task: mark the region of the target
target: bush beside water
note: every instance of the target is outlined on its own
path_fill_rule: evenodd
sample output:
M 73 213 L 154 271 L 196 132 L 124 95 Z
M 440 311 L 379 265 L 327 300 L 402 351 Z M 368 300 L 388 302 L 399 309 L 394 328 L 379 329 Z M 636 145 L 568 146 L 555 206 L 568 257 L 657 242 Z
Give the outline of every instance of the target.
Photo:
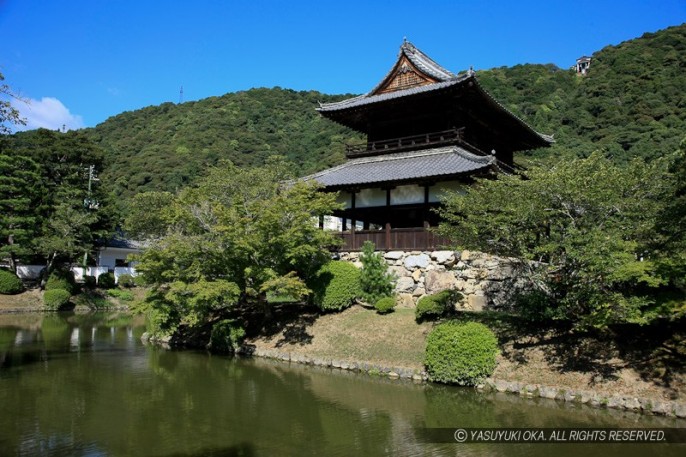
M 461 323 L 457 322 L 447 322 L 436 326 L 428 336 L 425 357 L 425 363 L 430 379 L 437 382 L 465 385 L 475 385 L 492 374 L 496 366 L 496 356 L 498 352 L 498 341 L 493 332 L 483 324 L 474 322 Z
M 233 352 L 240 347 L 245 336 L 245 330 L 236 319 L 225 319 L 214 324 L 212 328 L 210 340 L 210 348 L 213 352 L 228 353 Z
M 78 291 L 78 287 L 75 280 L 73 272 L 61 270 L 54 270 L 49 276 L 44 288 L 45 291 L 54 290 L 66 290 L 72 295 Z
M 17 275 L 10 271 L 0 269 L 0 294 L 7 295 L 12 295 L 17 294 L 23 291 L 23 285 L 21 281 L 17 276 Z
M 45 291 L 43 297 L 44 304 L 48 309 L 57 311 L 63 308 L 68 304 L 71 297 L 71 293 L 67 290 L 63 289 L 51 289 Z

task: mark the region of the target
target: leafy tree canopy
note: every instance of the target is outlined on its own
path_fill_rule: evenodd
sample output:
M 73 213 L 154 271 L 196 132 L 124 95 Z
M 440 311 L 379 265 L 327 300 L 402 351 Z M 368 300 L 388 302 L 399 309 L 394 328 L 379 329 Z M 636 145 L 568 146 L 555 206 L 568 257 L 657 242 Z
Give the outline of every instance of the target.
M 527 171 L 527 180 L 517 176 L 503 176 L 497 180 L 481 180 L 464 195 L 452 194 L 441 213 L 445 220 L 439 230 L 464 247 L 535 262 L 525 264 L 525 270 L 544 306 L 540 311 L 548 317 L 570 320 L 581 324 L 601 327 L 618 322 L 645 322 L 659 314 L 664 316 L 665 310 L 655 308 L 658 291 L 674 285 L 674 280 L 662 266 L 671 259 L 671 253 L 660 250 L 659 228 L 662 210 L 674 193 L 674 179 L 668 168 L 668 160 L 656 160 L 648 164 L 638 159 L 625 166 L 618 166 L 596 152 L 588 158 L 562 162 L 551 168 L 539 166 Z
M 319 192 L 314 184 L 289 180 L 293 177 L 286 162 L 279 158 L 271 158 L 263 167 L 241 168 L 230 162 L 224 162 L 212 169 L 204 180 L 174 196 L 169 206 L 160 208 L 160 193 L 141 194 L 127 221 L 127 227 L 136 227 L 135 220 L 140 217 L 155 222 L 143 230 L 150 233 L 149 227 L 155 225 L 155 232 L 160 236 L 140 257 L 137 269 L 153 287 L 154 292 L 147 302 L 147 309 L 163 314 L 174 323 L 166 328 L 175 328 L 179 325 L 196 326 L 222 316 L 237 306 L 249 306 L 268 317 L 270 312 L 266 299 L 268 293 L 285 294 L 295 298 L 302 298 L 310 293 L 308 282 L 329 257 L 327 248 L 338 242 L 333 236 L 317 227 L 317 217 L 331 212 L 336 206 L 335 195 Z M 142 204 L 149 195 L 153 203 L 151 207 Z M 150 219 L 150 208 L 157 208 L 158 214 Z

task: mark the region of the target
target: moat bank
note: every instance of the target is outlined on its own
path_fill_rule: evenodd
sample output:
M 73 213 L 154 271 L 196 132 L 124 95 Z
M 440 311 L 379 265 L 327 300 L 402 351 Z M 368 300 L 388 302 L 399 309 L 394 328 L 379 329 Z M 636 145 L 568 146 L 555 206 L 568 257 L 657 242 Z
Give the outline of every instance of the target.
M 462 317 L 484 320 L 498 335 L 501 347 L 497 369 L 486 387 L 501 392 L 511 392 L 528 398 L 539 397 L 577 403 L 657 414 L 686 416 L 686 397 L 684 393 L 684 374 L 678 371 L 679 355 L 676 360 L 655 359 L 649 367 L 647 347 L 635 353 L 620 341 L 600 341 L 588 335 L 527 332 L 503 321 L 504 315 L 497 313 L 469 313 Z M 265 335 L 248 341 L 246 346 L 256 355 L 282 360 L 422 381 L 426 377 L 423 370 L 425 339 L 434 324 L 414 322 L 414 309 L 399 309 L 388 315 L 378 315 L 372 310 L 356 306 L 340 313 L 323 315 L 307 313 L 284 319 Z M 669 374 L 669 384 L 659 377 L 661 372 Z M 643 340 L 636 334 L 635 344 L 640 346 Z M 670 345 L 669 341 L 658 345 L 658 349 Z

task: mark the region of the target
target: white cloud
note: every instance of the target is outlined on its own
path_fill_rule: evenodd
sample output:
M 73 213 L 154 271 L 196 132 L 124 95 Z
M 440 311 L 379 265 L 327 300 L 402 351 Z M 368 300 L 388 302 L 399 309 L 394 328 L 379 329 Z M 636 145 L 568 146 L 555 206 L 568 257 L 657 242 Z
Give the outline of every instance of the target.
M 13 107 L 20 112 L 20 117 L 26 120 L 26 125 L 20 125 L 14 126 L 16 131 L 43 128 L 54 130 L 62 130 L 64 126 L 68 130 L 78 129 L 84 127 L 83 119 L 80 115 L 72 114 L 66 106 L 59 100 L 53 97 L 44 97 L 40 100 L 28 99 L 28 104 L 18 100 L 12 102 Z

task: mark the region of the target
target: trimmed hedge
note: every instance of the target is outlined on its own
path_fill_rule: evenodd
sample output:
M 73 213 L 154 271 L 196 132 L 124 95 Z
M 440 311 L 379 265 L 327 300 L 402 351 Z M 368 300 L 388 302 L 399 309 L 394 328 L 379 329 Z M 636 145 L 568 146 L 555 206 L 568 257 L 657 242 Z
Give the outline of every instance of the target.
M 441 317 L 449 313 L 452 309 L 453 304 L 463 296 L 458 292 L 453 290 L 445 290 L 434 294 L 423 297 L 419 300 L 415 309 L 415 316 L 417 321 L 428 320 L 433 320 Z
M 483 324 L 474 322 L 461 323 L 457 322 L 446 322 L 435 327 L 428 337 L 425 358 L 425 365 L 431 381 L 464 385 L 476 385 L 492 374 L 496 366 L 496 356 L 498 352 L 498 341 L 493 332 Z
M 98 276 L 97 280 L 97 284 L 99 288 L 106 289 L 112 289 L 116 287 L 115 277 L 113 273 L 109 272 L 108 273 L 104 273 Z
M 96 277 L 91 275 L 87 275 L 82 279 L 84 279 L 83 286 L 88 289 L 93 289 L 96 287 L 97 283 Z
M 5 295 L 12 295 L 20 293 L 24 290 L 22 282 L 18 276 L 11 271 L 5 270 L 0 269 L 0 294 Z
M 396 301 L 395 297 L 385 297 L 380 299 L 376 302 L 374 306 L 378 314 L 385 314 L 389 313 L 393 311 L 396 305 Z
M 71 293 L 67 290 L 63 289 L 49 289 L 51 290 L 46 290 L 43 296 L 44 304 L 48 309 L 53 310 L 59 310 L 64 307 L 68 304 L 71 297 Z
M 67 290 L 72 296 L 78 289 L 74 276 L 74 275 L 71 271 L 55 270 L 49 276 L 44 289 L 45 291 L 52 290 Z
M 331 261 L 322 267 L 317 274 L 311 286 L 313 293 L 313 300 L 316 305 L 324 311 L 338 311 L 346 308 L 354 304 L 356 300 L 362 296 L 360 284 L 360 270 L 350 263 L 342 261 Z

